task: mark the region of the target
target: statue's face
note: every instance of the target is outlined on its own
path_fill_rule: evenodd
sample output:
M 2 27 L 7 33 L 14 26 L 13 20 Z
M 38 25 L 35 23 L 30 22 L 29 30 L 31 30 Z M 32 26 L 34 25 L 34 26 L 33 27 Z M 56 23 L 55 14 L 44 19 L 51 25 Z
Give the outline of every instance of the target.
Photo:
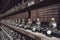
M 53 21 L 55 21 L 55 19 L 53 18 L 50 19 Z
M 22 19 L 23 21 L 25 20 L 23 19 Z
M 42 1 L 44 0 L 39 0 Z
M 39 18 L 37 18 L 37 21 L 39 21 Z
M 27 20 L 30 21 L 30 19 Z
M 20 20 L 19 18 L 18 20 Z
M 19 24 L 21 21 L 19 18 L 18 20 Z

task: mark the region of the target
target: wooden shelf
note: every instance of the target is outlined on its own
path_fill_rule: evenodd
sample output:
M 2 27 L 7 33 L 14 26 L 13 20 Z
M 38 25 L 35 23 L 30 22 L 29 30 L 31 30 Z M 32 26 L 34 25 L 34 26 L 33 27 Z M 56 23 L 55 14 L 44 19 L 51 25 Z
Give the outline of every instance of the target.
M 25 35 L 34 39 L 45 40 L 43 39 L 50 40 L 60 40 L 60 38 L 53 37 L 49 37 L 41 33 L 36 32 L 32 32 L 32 31 L 21 28 L 10 25 L 9 25 L 2 23 L 0 24 L 4 25 L 9 28 L 21 33 Z

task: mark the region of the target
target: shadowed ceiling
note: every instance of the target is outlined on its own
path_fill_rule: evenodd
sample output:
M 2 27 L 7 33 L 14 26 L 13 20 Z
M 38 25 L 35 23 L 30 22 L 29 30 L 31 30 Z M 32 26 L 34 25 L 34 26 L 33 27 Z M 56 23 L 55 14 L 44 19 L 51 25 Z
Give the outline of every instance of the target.
M 21 3 L 21 0 L 0 0 L 0 14 L 2 14 L 12 7 L 16 5 L 18 4 L 16 3 Z

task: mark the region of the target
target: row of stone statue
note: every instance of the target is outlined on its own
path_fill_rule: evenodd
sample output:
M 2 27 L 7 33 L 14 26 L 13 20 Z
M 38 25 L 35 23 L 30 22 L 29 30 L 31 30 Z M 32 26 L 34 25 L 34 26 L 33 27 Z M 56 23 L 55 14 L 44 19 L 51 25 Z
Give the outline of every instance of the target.
M 51 18 L 51 22 L 48 22 L 48 23 L 44 23 L 47 24 L 47 25 L 42 26 L 43 25 L 42 22 L 40 22 L 39 18 L 37 18 L 37 21 L 35 23 L 32 22 L 31 19 L 28 19 L 28 21 L 25 21 L 23 18 L 22 21 L 19 19 L 14 22 L 11 22 L 11 21 L 10 22 L 8 21 L 8 23 L 7 24 L 21 28 L 27 29 L 33 31 L 33 32 L 41 32 L 41 33 L 46 34 L 48 35 L 51 36 L 51 34 L 53 35 L 52 33 L 57 33 L 57 32 L 60 33 L 57 28 L 57 22 L 55 21 L 55 18 Z M 54 36 L 55 36 L 55 35 Z

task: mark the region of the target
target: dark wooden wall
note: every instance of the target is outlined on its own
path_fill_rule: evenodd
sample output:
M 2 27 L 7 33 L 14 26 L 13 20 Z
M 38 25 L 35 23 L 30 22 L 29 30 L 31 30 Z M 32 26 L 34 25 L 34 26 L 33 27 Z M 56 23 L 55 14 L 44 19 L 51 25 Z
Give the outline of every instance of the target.
M 56 5 L 52 5 L 45 7 L 40 8 L 32 10 L 31 10 L 27 12 L 15 14 L 11 16 L 10 16 L 6 18 L 13 19 L 24 19 L 29 18 L 33 21 L 36 21 L 37 18 L 40 18 L 40 21 L 43 22 L 49 22 L 51 18 L 55 18 L 57 22 L 58 21 L 59 21 L 60 14 L 59 13 L 59 4 L 54 4 Z

